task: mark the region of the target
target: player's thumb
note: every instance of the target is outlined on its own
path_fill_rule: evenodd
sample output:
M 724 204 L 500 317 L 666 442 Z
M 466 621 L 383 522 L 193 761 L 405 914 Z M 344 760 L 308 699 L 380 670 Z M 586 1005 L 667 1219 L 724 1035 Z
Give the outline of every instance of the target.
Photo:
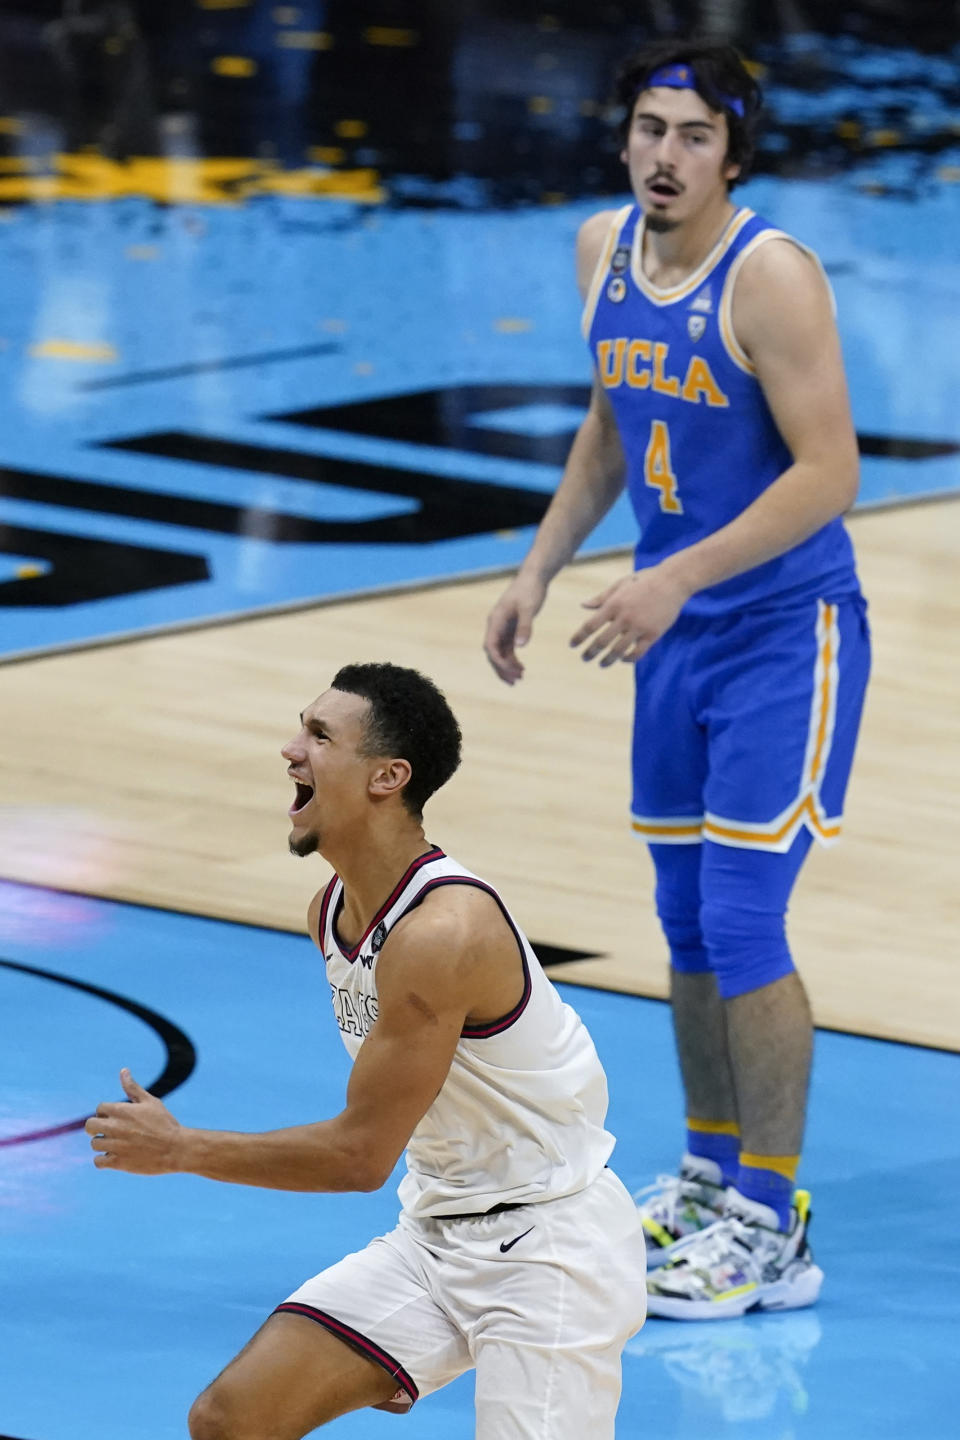
M 149 1098 L 149 1094 L 132 1076 L 131 1072 L 124 1067 L 120 1072 L 121 1084 L 129 1100 L 134 1101 L 142 1101 Z
M 515 646 L 519 648 L 525 646 L 529 641 L 532 635 L 534 615 L 532 609 L 519 612 L 515 634 Z

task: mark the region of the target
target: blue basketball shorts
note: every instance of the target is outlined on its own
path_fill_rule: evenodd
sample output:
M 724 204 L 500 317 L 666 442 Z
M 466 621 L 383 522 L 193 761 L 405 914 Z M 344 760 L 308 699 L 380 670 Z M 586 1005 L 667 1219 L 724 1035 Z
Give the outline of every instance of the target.
M 636 697 L 632 756 L 633 784 L 632 816 L 634 832 L 653 846 L 708 842 L 786 856 L 803 828 L 824 846 L 837 841 L 870 667 L 870 644 L 865 601 L 857 594 L 835 601 L 811 600 L 777 608 L 752 610 L 709 619 L 681 617 L 636 666 Z

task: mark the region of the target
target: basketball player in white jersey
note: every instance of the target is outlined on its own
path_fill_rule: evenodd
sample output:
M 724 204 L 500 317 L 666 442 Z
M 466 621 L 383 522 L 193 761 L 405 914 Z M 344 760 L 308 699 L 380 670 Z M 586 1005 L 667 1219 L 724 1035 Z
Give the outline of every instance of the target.
M 309 930 L 326 961 L 336 1019 L 354 1063 L 342 1112 L 326 1121 L 257 1134 L 187 1129 L 125 1071 L 120 1074 L 129 1103 L 103 1103 L 87 1125 L 97 1166 L 144 1174 L 188 1172 L 223 1181 L 298 1191 L 372 1191 L 383 1185 L 406 1147 L 398 1227 L 308 1281 L 279 1306 L 241 1353 L 196 1401 L 189 1416 L 192 1440 L 296 1440 L 340 1415 L 367 1405 L 400 1412 L 470 1368 L 476 1368 L 476 1437 L 494 1440 L 612 1440 L 621 1384 L 621 1351 L 645 1316 L 645 1240 L 634 1202 L 606 1163 L 615 1141 L 605 1128 L 606 1078 L 586 1028 L 545 977 L 527 941 L 494 891 L 424 839 L 422 805 L 459 764 L 460 730 L 443 696 L 426 677 L 395 665 L 348 665 L 302 715 L 300 732 L 282 750 L 296 788 L 289 848 L 299 856 L 320 853 L 338 872 L 310 905 Z

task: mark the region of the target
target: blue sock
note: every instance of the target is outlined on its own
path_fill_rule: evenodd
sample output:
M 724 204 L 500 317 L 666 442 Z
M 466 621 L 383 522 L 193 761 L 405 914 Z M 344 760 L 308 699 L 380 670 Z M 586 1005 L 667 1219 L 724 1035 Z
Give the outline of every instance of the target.
M 746 1198 L 770 1207 L 776 1212 L 780 1229 L 786 1231 L 790 1226 L 790 1214 L 796 1173 L 799 1156 L 764 1156 L 745 1153 L 741 1155 L 735 1184 L 738 1191 Z
M 704 1121 L 687 1117 L 687 1150 L 691 1155 L 713 1161 L 720 1167 L 723 1186 L 735 1184 L 738 1176 L 740 1145 L 739 1126 L 734 1122 L 722 1122 Z

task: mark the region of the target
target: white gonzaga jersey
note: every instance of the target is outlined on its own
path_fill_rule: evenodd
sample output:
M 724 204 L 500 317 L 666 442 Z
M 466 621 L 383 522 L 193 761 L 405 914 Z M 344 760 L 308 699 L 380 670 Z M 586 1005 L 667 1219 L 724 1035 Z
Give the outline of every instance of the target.
M 403 1209 L 409 1216 L 438 1216 L 485 1212 L 500 1204 L 536 1203 L 569 1195 L 586 1188 L 602 1172 L 615 1143 L 604 1127 L 608 1101 L 606 1077 L 587 1029 L 545 976 L 530 945 L 493 889 L 435 847 L 411 864 L 356 946 L 347 949 L 337 940 L 336 921 L 342 905 L 343 882 L 334 875 L 323 897 L 318 926 L 336 1016 L 347 1051 L 355 1058 L 378 1013 L 376 974 L 380 953 L 393 925 L 440 885 L 474 885 L 493 897 L 516 938 L 525 980 L 523 995 L 514 1009 L 496 1021 L 464 1026 L 446 1082 L 411 1137 L 406 1152 L 407 1173 L 398 1190 Z

